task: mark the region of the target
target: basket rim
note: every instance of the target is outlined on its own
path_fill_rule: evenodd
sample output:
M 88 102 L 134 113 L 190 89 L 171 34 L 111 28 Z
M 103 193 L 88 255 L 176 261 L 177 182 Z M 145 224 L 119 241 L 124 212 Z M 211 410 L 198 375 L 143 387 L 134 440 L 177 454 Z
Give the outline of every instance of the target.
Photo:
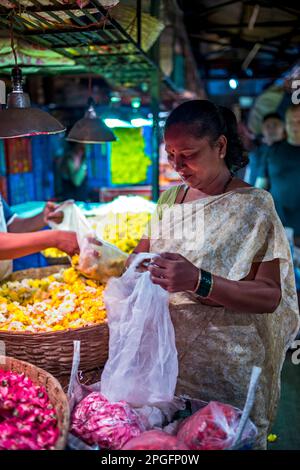
M 4 355 L 0 355 L 0 369 L 3 364 L 5 364 L 7 359 L 13 362 L 15 362 L 21 365 L 27 366 L 29 365 L 37 370 L 37 372 L 38 372 L 47 376 L 52 380 L 53 380 L 58 387 L 62 389 L 62 388 L 59 382 L 52 374 L 41 368 L 27 361 L 25 361 L 15 358 L 11 356 Z M 65 395 L 65 399 L 68 404 L 68 402 L 67 397 Z M 3 360 L 4 357 L 4 362 Z
M 21 335 L 28 336 L 44 336 L 44 337 L 56 335 L 63 335 L 67 334 L 71 332 L 77 333 L 89 330 L 98 329 L 108 326 L 107 319 L 106 319 L 101 323 L 93 325 L 89 325 L 77 328 L 70 328 L 62 330 L 54 331 L 50 331 L 32 332 L 24 330 L 25 331 L 5 331 L 0 329 L 0 336 L 4 335 L 5 336 L 10 336 L 14 335 L 23 336 Z

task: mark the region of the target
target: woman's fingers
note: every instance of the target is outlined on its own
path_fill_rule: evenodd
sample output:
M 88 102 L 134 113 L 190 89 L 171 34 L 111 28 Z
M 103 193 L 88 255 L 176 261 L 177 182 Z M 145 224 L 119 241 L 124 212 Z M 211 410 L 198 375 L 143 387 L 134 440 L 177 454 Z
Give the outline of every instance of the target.
M 159 278 L 164 277 L 165 274 L 166 276 L 166 270 L 164 269 L 162 269 L 154 265 L 150 265 L 148 268 L 148 269 L 152 276 Z
M 162 252 L 164 253 L 160 253 L 160 257 L 164 259 L 164 260 L 168 260 L 179 261 L 177 260 L 181 259 L 181 255 L 177 254 L 178 253 Z
M 182 259 L 181 255 L 179 255 L 175 253 L 163 252 L 165 253 L 162 253 L 158 256 L 154 257 L 151 264 L 154 264 L 162 268 L 167 268 L 172 262 L 181 260 Z
M 153 283 L 154 284 L 159 285 L 165 289 L 168 290 L 169 282 L 167 279 L 159 278 L 160 277 L 151 276 L 151 280 Z
M 150 263 L 150 266 L 154 266 L 155 265 L 161 268 L 162 268 L 166 269 L 169 265 L 169 261 L 162 258 L 160 256 L 156 256 L 158 257 L 153 258 Z

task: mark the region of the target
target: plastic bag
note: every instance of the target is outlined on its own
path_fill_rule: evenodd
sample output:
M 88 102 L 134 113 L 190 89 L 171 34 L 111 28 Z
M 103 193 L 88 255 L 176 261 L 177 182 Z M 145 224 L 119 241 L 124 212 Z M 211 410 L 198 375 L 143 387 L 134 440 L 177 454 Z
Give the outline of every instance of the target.
M 97 444 L 102 448 L 107 448 L 115 450 L 119 449 L 128 441 L 138 436 L 145 430 L 136 412 L 125 402 L 111 403 L 101 394 L 96 392 L 92 392 L 87 396 L 77 405 L 72 414 L 71 425 L 71 431 L 77 436 L 81 438 L 88 444 Z
M 162 426 L 163 422 L 167 422 L 171 421 L 176 411 L 184 408 L 185 404 L 184 400 L 177 397 L 171 402 L 165 403 L 161 403 L 154 407 L 144 406 L 141 408 L 133 408 L 123 401 L 115 403 L 110 403 L 100 392 L 101 382 L 97 382 L 91 385 L 86 385 L 79 383 L 78 376 L 78 370 L 80 362 L 80 341 L 76 340 L 74 343 L 74 348 L 72 368 L 68 390 L 68 397 L 71 416 L 71 430 L 72 434 L 69 435 L 68 443 L 69 447 L 76 449 L 85 449 L 110 448 L 114 449 L 121 448 L 126 442 L 139 435 L 143 432 L 156 426 Z M 88 442 L 92 447 L 87 446 Z
M 136 271 L 136 267 L 144 260 L 152 258 L 155 254 L 140 253 L 121 278 L 111 278 L 104 293 L 104 299 L 107 311 L 109 331 L 109 357 L 102 374 L 101 383 L 101 392 L 111 401 L 124 400 L 134 406 L 143 406 L 173 400 L 178 372 L 178 363 L 174 329 L 170 317 L 168 305 L 169 299 L 169 294 L 159 286 L 152 284 L 149 271 L 143 273 Z
M 87 219 L 84 215 L 82 211 L 73 201 L 69 200 L 59 205 L 56 211 L 62 211 L 64 215 L 63 220 L 59 225 L 51 221 L 49 223 L 50 228 L 57 230 L 61 230 L 72 231 L 76 232 L 79 246 L 81 245 L 85 237 L 93 235 L 93 231 Z
M 139 436 L 133 438 L 126 443 L 122 448 L 122 450 L 188 450 L 188 448 L 182 444 L 178 443 L 176 437 L 159 430 L 151 430 L 143 433 Z
M 116 276 L 120 276 L 124 270 L 128 255 L 115 246 L 100 239 L 96 238 L 95 232 L 92 228 L 88 220 L 84 215 L 81 209 L 75 205 L 72 201 L 67 201 L 56 209 L 64 212 L 64 218 L 61 224 L 49 223 L 50 227 L 59 230 L 68 230 L 76 232 L 80 251 L 79 262 L 74 266 L 78 271 L 86 277 L 106 283 L 110 277 Z
M 184 421 L 181 425 L 177 434 L 177 441 L 185 444 L 190 450 L 222 450 L 230 448 L 234 443 L 237 434 L 242 412 L 236 408 L 226 404 L 213 401 L 206 406 L 195 413 Z M 250 439 L 256 435 L 256 428 L 249 419 L 243 432 L 243 440 Z
M 176 446 L 177 450 L 192 448 L 188 446 L 199 445 L 203 451 L 207 448 L 232 450 L 239 449 L 248 449 L 253 446 L 258 430 L 249 418 L 254 401 L 256 390 L 261 369 L 253 366 L 246 401 L 243 411 L 229 405 L 217 402 L 208 403 L 198 399 L 194 399 L 187 396 L 175 397 L 171 402 L 160 403 L 155 406 L 144 406 L 140 408 L 129 408 L 138 415 L 141 429 L 149 430 L 153 426 L 157 427 L 154 434 L 143 432 L 138 438 L 134 438 L 128 441 L 128 449 L 161 449 L 168 450 L 170 445 L 174 445 L 174 436 L 176 440 Z M 100 402 L 109 402 L 100 394 L 101 382 L 87 386 L 79 383 L 78 378 L 78 370 L 80 359 L 80 341 L 74 341 L 74 351 L 72 368 L 68 392 L 69 403 L 71 412 L 82 400 L 93 392 L 97 392 L 95 395 L 100 397 Z M 89 447 L 80 440 L 70 434 L 69 439 L 69 446 L 76 449 L 88 448 L 88 450 L 98 448 L 97 446 Z M 102 430 L 95 427 L 96 434 L 99 430 L 102 438 L 104 436 Z M 173 439 L 167 439 L 166 435 L 173 436 Z M 161 428 L 163 421 L 168 423 Z M 218 433 L 222 439 L 216 439 Z M 108 428 L 108 435 L 112 435 Z M 188 414 L 192 416 L 185 419 Z M 83 418 L 87 415 L 84 411 Z M 118 445 L 117 441 L 113 445 Z M 202 433 L 200 442 L 200 433 Z
M 105 283 L 109 280 L 110 277 L 119 277 L 123 273 L 128 255 L 115 246 L 107 242 L 97 240 L 90 236 L 85 237 L 80 245 L 80 253 L 79 262 L 76 268 L 80 272 L 86 277 L 92 279 Z

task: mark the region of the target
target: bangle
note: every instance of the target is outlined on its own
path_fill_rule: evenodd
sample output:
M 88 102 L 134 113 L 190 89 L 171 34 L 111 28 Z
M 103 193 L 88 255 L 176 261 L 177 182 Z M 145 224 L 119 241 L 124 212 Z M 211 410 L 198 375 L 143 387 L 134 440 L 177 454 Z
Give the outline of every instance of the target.
M 201 279 L 201 269 L 199 269 L 198 278 L 198 279 L 195 289 L 191 292 L 196 293 L 200 285 Z
M 202 269 L 200 269 L 200 276 L 199 274 L 200 282 L 198 287 L 194 292 L 195 294 L 200 296 L 203 297 L 209 297 L 212 291 L 213 285 L 213 278 L 211 273 L 206 271 Z

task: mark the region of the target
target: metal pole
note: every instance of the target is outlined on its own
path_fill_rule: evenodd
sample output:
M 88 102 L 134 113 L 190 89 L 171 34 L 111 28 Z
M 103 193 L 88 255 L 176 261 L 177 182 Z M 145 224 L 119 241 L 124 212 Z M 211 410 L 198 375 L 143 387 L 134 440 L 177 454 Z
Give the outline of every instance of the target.
M 159 146 L 160 142 L 159 129 L 159 114 L 160 92 L 160 76 L 159 67 L 156 67 L 151 74 L 151 86 L 150 90 L 151 98 L 151 107 L 153 118 L 152 141 L 152 199 L 155 203 L 159 197 Z M 152 48 L 151 53 L 151 58 L 155 64 L 159 65 L 160 52 L 159 39 L 158 39 Z M 160 2 L 156 0 L 151 0 L 150 12 L 152 16 L 159 17 L 159 6 Z

